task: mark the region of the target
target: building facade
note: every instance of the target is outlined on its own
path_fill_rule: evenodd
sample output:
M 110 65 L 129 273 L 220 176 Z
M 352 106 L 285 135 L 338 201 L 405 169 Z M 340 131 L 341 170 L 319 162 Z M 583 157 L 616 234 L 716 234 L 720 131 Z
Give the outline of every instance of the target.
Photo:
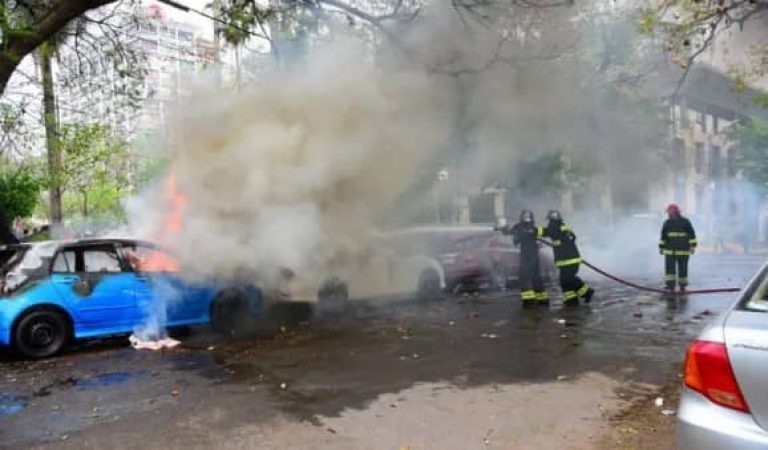
M 740 93 L 733 92 L 733 80 L 724 74 L 706 67 L 697 67 L 689 73 L 688 77 L 671 104 L 670 144 L 667 150 L 668 174 L 664 183 L 652 189 L 651 204 L 658 206 L 673 200 L 697 222 L 704 235 L 723 236 L 728 239 L 753 241 L 765 241 L 765 206 L 757 189 L 741 179 L 735 164 L 738 150 L 728 136 L 734 125 L 751 117 L 768 119 L 768 111 L 756 105 L 753 100 L 757 92 L 750 90 Z

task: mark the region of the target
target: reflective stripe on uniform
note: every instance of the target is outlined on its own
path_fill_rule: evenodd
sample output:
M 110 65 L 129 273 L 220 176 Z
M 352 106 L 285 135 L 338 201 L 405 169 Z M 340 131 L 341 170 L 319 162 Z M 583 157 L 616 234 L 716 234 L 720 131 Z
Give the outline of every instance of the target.
M 537 237 L 542 237 L 544 233 L 544 228 L 542 227 L 537 227 Z
M 688 283 L 688 278 L 686 277 L 682 277 L 678 280 L 680 285 L 687 285 Z
M 687 237 L 689 233 L 685 232 L 667 232 L 667 237 L 673 238 L 680 237 Z
M 546 291 L 541 291 L 536 293 L 536 299 L 539 301 L 548 301 L 549 299 L 549 293 Z
M 687 250 L 665 250 L 667 249 L 663 250 L 663 254 L 667 256 L 691 256 L 691 251 Z
M 677 278 L 675 274 L 666 274 L 665 277 L 665 281 L 668 282 L 675 282 Z
M 521 299 L 526 300 L 535 300 L 536 298 L 536 293 L 532 290 L 526 290 L 521 292 Z
M 659 242 L 659 246 L 662 247 L 665 245 L 665 241 L 664 240 L 660 240 Z
M 694 245 L 698 244 L 697 243 L 697 239 L 694 238 L 689 240 L 689 244 Z
M 578 297 L 577 293 L 574 291 L 564 291 L 563 294 L 565 300 L 577 299 Z
M 588 292 L 590 288 L 586 283 L 577 291 L 578 296 L 581 297 L 585 296 Z
M 560 240 L 552 240 L 552 242 L 551 242 L 553 246 L 560 246 L 562 245 L 562 241 Z
M 565 225 L 562 225 L 560 229 L 560 231 L 566 232 L 564 231 L 570 231 L 570 230 L 569 226 Z
M 578 257 L 577 258 L 573 258 L 564 260 L 556 261 L 556 267 L 563 267 L 572 265 L 579 264 L 582 262 L 582 258 Z

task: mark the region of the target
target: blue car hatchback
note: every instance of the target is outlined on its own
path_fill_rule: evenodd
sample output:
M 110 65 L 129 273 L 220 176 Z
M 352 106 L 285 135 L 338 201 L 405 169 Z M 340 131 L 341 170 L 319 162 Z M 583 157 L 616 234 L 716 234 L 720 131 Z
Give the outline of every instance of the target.
M 74 340 L 128 334 L 152 323 L 168 328 L 211 323 L 217 331 L 230 332 L 240 320 L 261 315 L 263 307 L 261 291 L 251 284 L 215 283 L 198 284 L 186 282 L 179 276 L 178 265 L 172 256 L 154 244 L 129 239 L 92 239 L 73 241 L 53 241 L 0 247 L 0 345 L 11 348 L 23 356 L 31 358 L 43 358 L 55 355 Z

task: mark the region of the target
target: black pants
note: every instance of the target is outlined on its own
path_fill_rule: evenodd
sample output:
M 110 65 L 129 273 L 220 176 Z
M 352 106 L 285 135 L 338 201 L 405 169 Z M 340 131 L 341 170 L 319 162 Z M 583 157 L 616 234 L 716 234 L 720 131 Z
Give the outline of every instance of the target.
M 688 284 L 688 268 L 689 256 L 685 255 L 665 255 L 665 280 L 667 288 L 674 288 L 677 283 L 681 287 L 686 287 Z
M 591 288 L 577 275 L 580 265 L 581 264 L 573 264 L 559 268 L 560 279 L 560 283 L 564 298 L 567 301 L 574 301 L 586 295 Z
M 544 302 L 549 300 L 549 296 L 545 288 L 540 274 L 540 270 L 538 254 L 528 255 L 521 253 L 519 275 L 519 282 L 521 290 L 521 297 L 523 301 L 540 301 Z

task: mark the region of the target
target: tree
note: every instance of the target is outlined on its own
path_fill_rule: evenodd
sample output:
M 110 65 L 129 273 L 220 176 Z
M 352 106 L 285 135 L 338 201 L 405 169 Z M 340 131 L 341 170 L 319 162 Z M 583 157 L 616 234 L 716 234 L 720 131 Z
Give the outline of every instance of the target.
M 696 60 L 711 48 L 720 36 L 736 27 L 743 31 L 746 24 L 751 21 L 758 23 L 768 18 L 768 0 L 716 0 L 712 1 L 682 0 L 661 0 L 657 6 L 644 9 L 639 23 L 641 31 L 649 35 L 661 35 L 666 50 L 676 64 L 683 68 L 686 74 Z M 768 74 L 768 43 L 763 42 L 751 50 L 751 67 L 734 72 L 737 89 L 743 89 L 750 78 L 758 78 Z M 685 75 L 679 85 L 684 81 Z
M 72 20 L 90 10 L 117 1 L 115 0 L 74 0 L 28 1 L 4 0 L 0 4 L 0 96 L 4 91 L 9 79 L 23 59 L 45 42 L 49 40 Z
M 761 189 L 764 194 L 768 194 L 768 121 L 754 118 L 737 125 L 731 130 L 730 137 L 736 144 L 737 152 L 736 150 L 735 168 L 741 172 L 745 179 L 753 183 Z
M 32 214 L 39 199 L 39 194 L 43 186 L 43 182 L 37 173 L 29 166 L 22 166 L 18 168 L 11 168 L 7 167 L 0 170 L 0 203 L 2 210 L 2 214 L 9 220 L 13 220 L 30 216 Z
M 118 211 L 121 194 L 129 187 L 130 173 L 130 154 L 126 142 L 112 135 L 108 128 L 100 125 L 68 125 L 61 128 L 60 148 L 63 158 L 61 185 L 75 200 L 75 211 L 86 218 L 95 212 Z

